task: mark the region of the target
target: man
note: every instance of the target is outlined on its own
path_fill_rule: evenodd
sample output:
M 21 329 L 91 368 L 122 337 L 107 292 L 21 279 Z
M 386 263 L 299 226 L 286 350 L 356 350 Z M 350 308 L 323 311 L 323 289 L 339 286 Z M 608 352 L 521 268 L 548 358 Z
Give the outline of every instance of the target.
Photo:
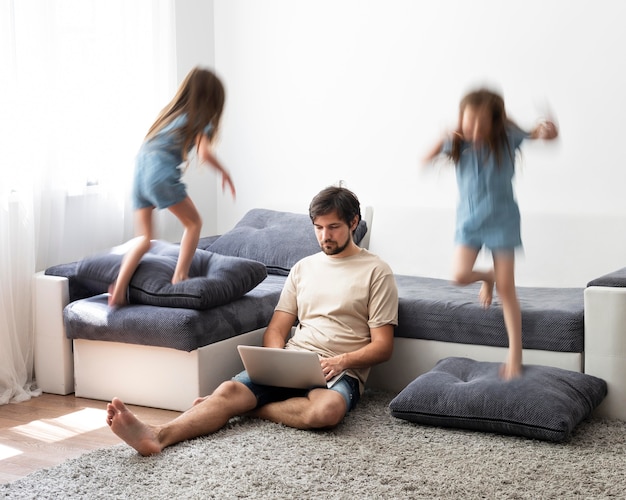
M 321 191 L 311 202 L 309 213 L 322 251 L 299 261 L 291 270 L 263 339 L 263 346 L 314 351 L 320 355 L 320 362 L 327 381 L 346 370 L 344 376 L 329 389 L 296 390 L 252 384 L 245 371 L 223 383 L 209 396 L 197 399 L 191 408 L 167 424 L 155 426 L 144 424 L 116 397 L 107 406 L 107 422 L 113 432 L 144 456 L 154 454 L 173 444 L 217 431 L 233 417 L 244 414 L 301 429 L 330 428 L 339 424 L 347 413 L 357 404 L 371 366 L 389 359 L 392 353 L 394 330 L 398 314 L 398 294 L 394 276 L 389 266 L 380 259 L 354 243 L 353 234 L 361 218 L 359 201 L 351 191 L 340 187 L 330 187 Z M 288 340 L 292 327 L 298 322 L 294 335 Z

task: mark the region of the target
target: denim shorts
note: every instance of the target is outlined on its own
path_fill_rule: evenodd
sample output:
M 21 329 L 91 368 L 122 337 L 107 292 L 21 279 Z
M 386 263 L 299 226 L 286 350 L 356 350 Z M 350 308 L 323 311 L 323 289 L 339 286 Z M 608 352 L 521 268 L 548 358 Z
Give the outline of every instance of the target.
M 296 397 L 306 397 L 310 390 L 306 389 L 297 389 L 285 388 L 256 384 L 251 381 L 245 370 L 233 377 L 234 380 L 243 384 L 250 389 L 257 399 L 257 408 L 272 402 L 282 401 Z M 348 412 L 355 408 L 360 398 L 359 382 L 356 378 L 346 375 L 345 375 L 329 389 L 335 391 L 342 395 L 346 403 L 347 411 Z
M 175 164 L 166 162 L 167 157 L 154 152 L 142 154 L 138 157 L 134 177 L 132 196 L 133 206 L 135 210 L 144 208 L 153 207 L 160 209 L 168 208 L 184 200 L 187 196 L 186 186 L 181 180 L 181 172 Z

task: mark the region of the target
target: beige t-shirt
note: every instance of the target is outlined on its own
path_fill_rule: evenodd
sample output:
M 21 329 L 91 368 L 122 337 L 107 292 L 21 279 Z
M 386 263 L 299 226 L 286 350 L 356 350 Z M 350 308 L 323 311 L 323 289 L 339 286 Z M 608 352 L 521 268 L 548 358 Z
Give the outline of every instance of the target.
M 293 336 L 285 347 L 313 351 L 326 358 L 357 350 L 371 342 L 370 329 L 390 324 L 398 325 L 398 295 L 396 282 L 391 268 L 377 256 L 361 248 L 359 253 L 350 257 L 334 258 L 321 252 L 302 259 L 292 267 L 275 310 L 287 312 L 297 316 L 299 321 Z M 359 379 L 361 392 L 370 371 L 366 369 L 348 370 L 348 374 Z

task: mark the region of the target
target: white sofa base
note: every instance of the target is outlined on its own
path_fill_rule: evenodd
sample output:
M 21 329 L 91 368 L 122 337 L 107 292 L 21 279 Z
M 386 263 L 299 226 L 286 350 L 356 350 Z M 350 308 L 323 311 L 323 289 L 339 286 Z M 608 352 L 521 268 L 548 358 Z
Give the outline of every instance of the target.
M 35 341 L 34 362 L 36 379 L 39 387 L 43 392 L 64 395 L 74 392 L 74 374 L 72 342 L 66 338 L 63 317 L 63 310 L 69 302 L 69 290 L 67 277 L 47 276 L 42 272 L 36 274 L 34 281 L 35 315 L 34 319 Z
M 243 369 L 236 347 L 240 344 L 261 345 L 264 329 L 260 329 L 188 352 L 169 348 L 112 342 L 74 339 L 74 360 L 75 396 L 109 401 L 115 396 L 120 397 L 126 403 L 180 411 L 188 409 L 196 398 L 210 394 L 218 385 Z
M 195 398 L 209 394 L 223 381 L 228 379 L 243 368 L 236 348 L 238 344 L 261 345 L 264 329 L 256 330 L 188 352 L 169 348 L 122 343 L 78 339 L 73 341 L 66 337 L 63 319 L 63 309 L 69 302 L 68 279 L 39 273 L 35 277 L 35 371 L 37 383 L 43 392 L 64 395 L 74 393 L 78 397 L 106 400 L 116 396 L 131 404 L 181 411 L 188 409 Z
M 626 288 L 599 287 L 593 286 L 585 289 L 584 297 L 585 303 L 585 372 L 603 379 L 607 382 L 608 390 L 608 395 L 598 407 L 595 413 L 600 416 L 626 420 Z
M 478 345 L 462 344 L 420 339 L 413 339 L 397 337 L 394 342 L 394 351 L 391 359 L 372 368 L 367 383 L 368 387 L 399 393 L 403 389 L 418 376 L 431 370 L 440 359 L 453 356 L 467 357 L 479 361 L 502 362 L 506 359 L 507 348 Z M 525 364 L 535 364 L 553 366 L 574 371 L 581 372 L 583 365 L 583 357 L 581 353 L 554 352 L 540 350 L 523 350 L 523 360 Z

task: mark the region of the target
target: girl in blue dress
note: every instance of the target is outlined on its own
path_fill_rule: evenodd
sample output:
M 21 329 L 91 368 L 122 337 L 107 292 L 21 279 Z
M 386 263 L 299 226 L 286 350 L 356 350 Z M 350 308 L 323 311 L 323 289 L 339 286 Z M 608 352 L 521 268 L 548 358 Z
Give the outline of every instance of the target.
M 212 153 L 212 142 L 218 130 L 225 100 L 224 88 L 218 77 L 208 69 L 195 68 L 185 78 L 173 99 L 161 112 L 147 134 L 137 156 L 132 196 L 137 237 L 123 259 L 117 279 L 110 287 L 109 306 L 121 306 L 127 303 L 127 291 L 131 278 L 144 254 L 149 250 L 153 234 L 153 212 L 155 208 L 162 209 L 167 208 L 180 220 L 184 227 L 177 264 L 172 279 L 173 285 L 187 279 L 192 259 L 199 240 L 202 224 L 201 218 L 193 202 L 187 194 L 185 185 L 181 180 L 182 172 L 179 166 L 188 159 L 188 155 L 194 148 L 199 160 L 206 163 L 221 173 L 223 190 L 227 184 L 235 197 L 235 188 L 228 172 Z
M 439 155 L 447 156 L 455 164 L 459 198 L 456 223 L 455 242 L 457 246 L 454 259 L 454 280 L 459 286 L 481 281 L 479 299 L 484 308 L 491 305 L 495 285 L 501 301 L 509 345 L 507 360 L 501 370 L 501 377 L 507 380 L 520 376 L 522 369 L 522 343 L 521 312 L 516 293 L 514 271 L 515 249 L 522 246 L 520 231 L 520 213 L 514 194 L 512 182 L 517 151 L 524 139 L 538 139 L 551 140 L 557 137 L 558 131 L 554 122 L 547 120 L 540 123 L 530 132 L 523 131 L 514 122 L 507 118 L 503 98 L 492 91 L 481 89 L 467 94 L 460 103 L 458 126 L 454 132 L 443 137 L 424 159 L 429 162 Z M 493 268 L 485 271 L 473 269 L 482 246 L 492 251 Z

